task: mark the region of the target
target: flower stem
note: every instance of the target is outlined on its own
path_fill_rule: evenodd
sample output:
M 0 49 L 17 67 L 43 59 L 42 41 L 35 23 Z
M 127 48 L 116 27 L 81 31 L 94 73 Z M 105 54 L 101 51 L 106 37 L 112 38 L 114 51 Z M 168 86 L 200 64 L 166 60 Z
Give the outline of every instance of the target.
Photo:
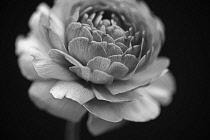
M 77 122 L 67 122 L 66 127 L 65 133 L 65 137 L 66 139 L 64 140 L 79 140 L 80 132 L 80 123 L 79 122 L 75 123 Z

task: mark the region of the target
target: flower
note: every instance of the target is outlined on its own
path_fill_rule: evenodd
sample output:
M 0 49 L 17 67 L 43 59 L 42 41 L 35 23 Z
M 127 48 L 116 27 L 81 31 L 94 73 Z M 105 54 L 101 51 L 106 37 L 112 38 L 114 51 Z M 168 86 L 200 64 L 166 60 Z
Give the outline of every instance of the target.
M 36 12 L 30 17 L 29 24 L 31 31 L 27 37 L 19 36 L 16 42 L 16 53 L 19 57 L 18 61 L 22 74 L 28 79 L 34 81 L 29 90 L 29 95 L 36 105 L 54 115 L 72 121 L 79 121 L 86 112 L 90 112 L 88 123 L 88 127 L 91 132 L 96 135 L 106 131 L 119 125 L 121 120 L 127 120 L 137 122 L 144 122 L 156 118 L 160 112 L 160 105 L 166 105 L 170 103 L 175 87 L 174 80 L 167 68 L 170 60 L 164 57 L 158 58 L 158 55 L 164 40 L 164 28 L 162 22 L 152 14 L 147 6 L 144 2 L 140 2 L 124 0 L 109 0 L 105 1 L 99 0 L 57 0 L 52 8 L 43 3 L 39 5 Z

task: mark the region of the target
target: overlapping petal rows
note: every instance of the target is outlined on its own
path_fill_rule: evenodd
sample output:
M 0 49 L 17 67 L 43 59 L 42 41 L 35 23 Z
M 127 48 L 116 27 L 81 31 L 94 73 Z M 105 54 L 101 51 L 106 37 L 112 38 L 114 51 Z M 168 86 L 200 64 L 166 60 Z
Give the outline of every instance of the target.
M 156 58 L 159 52 L 164 38 L 164 29 L 160 20 L 152 14 L 146 4 L 142 2 L 129 1 L 123 0 L 110 0 L 104 1 L 96 0 L 82 1 L 76 0 L 72 1 L 68 0 L 57 0 L 52 10 L 46 4 L 41 4 L 31 18 L 29 22 L 31 29 L 31 33 L 27 38 L 19 37 L 16 43 L 17 48 L 16 53 L 20 55 L 19 64 L 21 71 L 26 78 L 36 81 L 30 89 L 30 94 L 34 102 L 40 107 L 55 115 L 69 120 L 78 121 L 77 114 L 80 119 L 87 109 L 95 117 L 91 117 L 91 121 L 88 126 L 93 133 L 97 134 L 107 130 L 114 126 L 110 123 L 107 123 L 106 128 L 96 130 L 94 120 L 98 123 L 106 123 L 100 119 L 112 122 L 118 122 L 124 119 L 127 120 L 141 122 L 156 118 L 160 111 L 159 104 L 166 105 L 171 101 L 171 97 L 175 87 L 172 76 L 166 71 L 170 61 L 166 58 Z M 70 105 L 75 106 L 78 112 L 75 116 L 70 114 L 75 111 Z M 96 116 L 100 118 L 94 119 Z

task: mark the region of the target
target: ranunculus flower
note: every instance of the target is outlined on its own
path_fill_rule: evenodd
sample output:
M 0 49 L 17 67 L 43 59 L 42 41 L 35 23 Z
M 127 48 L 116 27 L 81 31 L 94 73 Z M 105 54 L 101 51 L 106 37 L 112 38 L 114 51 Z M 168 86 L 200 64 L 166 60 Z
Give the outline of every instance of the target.
M 106 131 L 118 125 L 120 121 L 125 120 L 137 122 L 144 122 L 156 118 L 160 112 L 160 105 L 167 105 L 171 100 L 172 95 L 175 86 L 171 75 L 168 71 L 169 60 L 163 57 L 159 58 L 157 57 L 164 39 L 164 28 L 162 22 L 152 14 L 147 6 L 144 2 L 137 2 L 133 0 L 57 0 L 52 8 L 43 3 L 39 5 L 36 12 L 30 17 L 29 24 L 31 31 L 27 37 L 18 37 L 16 43 L 16 52 L 19 57 L 18 61 L 22 74 L 28 79 L 34 81 L 29 90 L 30 97 L 38 107 L 45 110 L 54 115 L 72 121 L 79 121 L 88 110 L 89 114 L 88 127 L 91 132 L 96 135 Z

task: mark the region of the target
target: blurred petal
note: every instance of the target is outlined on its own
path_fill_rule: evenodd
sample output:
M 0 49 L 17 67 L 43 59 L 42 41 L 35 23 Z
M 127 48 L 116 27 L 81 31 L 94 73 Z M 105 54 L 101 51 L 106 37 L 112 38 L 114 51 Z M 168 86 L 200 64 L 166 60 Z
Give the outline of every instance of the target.
M 118 122 L 122 120 L 122 118 L 119 114 L 117 109 L 115 108 L 115 104 L 108 102 L 95 99 L 92 100 L 84 104 L 84 107 L 91 113 L 98 117 L 107 121 L 114 122 Z
M 169 64 L 169 60 L 165 58 L 160 58 L 157 60 L 146 68 L 146 69 L 141 72 L 135 74 L 130 80 L 122 81 L 114 81 L 111 85 L 107 85 L 107 87 L 113 95 L 117 94 L 132 90 L 142 86 L 146 84 L 146 85 L 160 76 L 165 70 L 168 66 Z
M 30 80 L 36 79 L 40 79 L 42 78 L 38 76 L 37 72 L 36 72 L 32 63 L 33 58 L 30 54 L 29 52 L 30 48 L 40 48 L 41 46 L 36 38 L 30 35 L 30 36 L 25 38 L 22 36 L 18 36 L 15 43 L 16 49 L 16 54 L 19 55 L 18 62 L 18 64 L 20 68 L 21 72 L 26 78 Z
M 66 19 L 67 20 L 70 18 L 70 14 L 73 14 L 71 13 L 72 7 L 75 3 L 79 2 L 79 0 L 55 0 L 55 3 L 52 9 L 52 11 L 63 23 Z
M 35 81 L 31 86 L 29 90 L 29 94 L 31 99 L 34 103 L 36 105 L 41 109 L 43 109 L 52 114 L 58 117 L 69 120 L 70 121 L 80 121 L 80 120 L 85 113 L 86 111 L 86 109 L 82 106 L 76 102 L 70 99 L 62 98 L 64 99 L 55 99 L 49 91 L 55 83 L 57 81 Z
M 15 43 L 16 49 L 15 51 L 17 55 L 23 54 L 25 53 L 29 55 L 30 55 L 30 48 L 34 47 L 35 48 L 39 48 L 41 49 L 42 47 L 38 40 L 33 36 L 31 35 L 27 37 L 19 36 L 18 36 Z
M 89 117 L 87 123 L 87 127 L 91 134 L 94 134 L 92 135 L 97 136 L 110 131 L 114 129 L 116 129 L 123 125 L 125 122 L 123 121 L 115 123 L 106 121 L 95 116 L 91 114 L 89 114 Z
M 136 90 L 133 92 L 138 92 L 139 94 L 143 94 L 143 97 L 141 98 L 139 98 L 130 102 L 125 102 L 117 104 L 115 104 L 116 107 L 119 111 L 119 113 L 124 119 L 136 122 L 143 122 L 148 121 L 152 119 L 154 119 L 158 116 L 160 112 L 160 108 L 158 102 L 145 92 L 146 91 L 140 90 Z
M 36 71 L 40 77 L 48 79 L 50 78 L 64 80 L 74 80 L 76 78 L 74 73 L 72 73 L 69 69 L 64 67 L 53 61 L 45 54 L 39 50 L 37 49 L 31 49 L 30 52 L 33 57 L 34 57 L 33 64 Z
M 64 34 L 65 30 L 64 27 L 65 29 L 64 24 L 53 12 L 50 12 L 50 16 L 49 14 L 50 20 L 50 28 L 51 28 L 56 32 L 54 33 L 58 34 L 59 38 L 60 38 L 62 43 L 63 43 L 64 45 L 65 41 L 64 37 L 65 39 Z
M 172 75 L 172 74 L 168 72 L 169 73 L 167 73 L 161 77 L 149 86 L 144 89 L 148 92 L 149 96 L 150 95 L 161 104 L 163 105 L 167 105 L 171 102 L 173 93 L 175 92 L 176 85 L 175 84 L 175 80 Z
M 27 54 L 22 54 L 24 55 L 19 56 L 18 60 L 18 64 L 20 68 L 20 70 L 24 77 L 25 77 L 30 80 L 41 79 L 42 79 L 42 78 L 38 76 L 37 72 L 36 72 L 32 63 L 33 57 Z
M 43 45 L 43 46 L 46 50 L 47 51 L 51 48 L 49 43 L 46 37 L 46 31 L 44 27 L 44 26 L 48 26 L 50 24 L 46 22 L 49 22 L 48 16 L 49 17 L 50 10 L 49 6 L 43 3 L 41 4 L 37 7 L 37 11 L 35 12 L 34 12 L 29 21 L 29 25 L 32 31 L 32 33 Z
M 75 81 L 66 82 L 64 81 L 58 81 L 52 88 L 50 91 L 54 97 L 55 98 L 61 99 L 65 97 L 73 100 L 79 102 L 77 103 L 83 104 L 87 102 L 95 97 L 93 92 L 90 88 L 90 87 L 82 85 L 83 84 Z

